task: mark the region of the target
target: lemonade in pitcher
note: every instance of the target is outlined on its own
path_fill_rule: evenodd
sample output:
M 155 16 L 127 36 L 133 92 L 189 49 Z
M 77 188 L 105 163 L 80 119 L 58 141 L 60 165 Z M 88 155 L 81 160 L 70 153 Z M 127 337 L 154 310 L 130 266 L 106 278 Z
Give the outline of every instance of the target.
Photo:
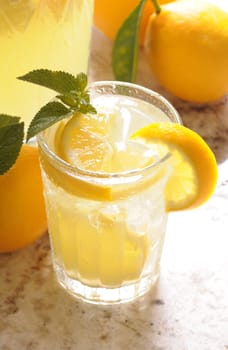
M 93 11 L 93 0 L 0 0 L 0 40 L 1 44 L 0 65 L 0 77 L 1 81 L 0 90 L 0 109 L 2 113 L 18 116 L 21 116 L 27 125 L 38 110 L 44 104 L 54 95 L 48 90 L 44 90 L 24 84 L 16 78 L 29 71 L 40 68 L 48 68 L 54 70 L 65 70 L 73 74 L 87 71 Z
M 157 94 L 129 84 L 97 82 L 90 86 L 91 101 L 98 114 L 78 115 L 60 122 L 47 129 L 38 138 L 41 152 L 41 160 L 49 230 L 52 245 L 54 266 L 60 283 L 73 294 L 87 301 L 97 303 L 113 303 L 131 300 L 147 291 L 158 279 L 160 260 L 166 225 L 167 215 L 165 211 L 164 188 L 171 170 L 170 157 L 159 160 L 157 150 L 129 138 L 137 130 L 153 122 L 180 122 L 178 115 L 169 103 Z

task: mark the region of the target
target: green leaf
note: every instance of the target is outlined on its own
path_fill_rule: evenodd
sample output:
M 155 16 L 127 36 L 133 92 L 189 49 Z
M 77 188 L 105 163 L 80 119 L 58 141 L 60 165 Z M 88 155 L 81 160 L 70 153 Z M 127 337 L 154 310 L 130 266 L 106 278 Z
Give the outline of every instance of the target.
M 69 95 L 59 95 L 55 97 L 57 98 L 65 104 L 69 106 L 74 112 L 80 112 L 84 114 L 89 113 L 91 113 L 96 114 L 97 112 L 95 108 L 89 103 L 89 95 L 87 94 L 76 95 L 74 96 L 71 94 L 67 94 Z
M 5 121 L 5 126 L 3 120 L 1 121 L 0 134 L 0 175 L 2 175 L 12 167 L 16 160 L 18 156 L 23 142 L 24 134 L 24 122 L 18 123 L 14 116 L 12 120 L 11 117 L 5 115 Z M 3 115 L 1 115 L 1 119 L 2 117 Z M 19 117 L 18 120 L 19 122 Z M 10 121 L 11 118 L 11 123 Z
M 19 122 L 20 118 L 20 117 L 5 115 L 7 114 L 0 114 L 0 128 L 5 126 L 15 124 Z
M 24 75 L 25 76 L 18 77 L 18 79 L 40 85 L 46 87 L 55 91 L 61 94 L 65 94 L 70 93 L 73 91 L 80 91 L 84 90 L 87 84 L 87 78 L 86 74 L 82 73 L 78 74 L 76 77 L 68 73 L 60 71 L 53 71 L 46 69 L 37 69 L 39 70 L 34 70 Z
M 27 141 L 38 133 L 57 122 L 76 112 L 87 113 L 96 113 L 95 108 L 90 103 L 90 97 L 86 89 L 88 80 L 87 79 L 87 75 L 83 73 L 79 73 L 76 77 L 68 73 L 60 71 L 53 71 L 46 69 L 39 69 L 30 72 L 18 78 L 18 79 L 40 85 L 54 90 L 61 94 L 55 97 L 62 102 L 49 102 L 46 106 L 42 107 L 33 119 L 29 126 L 27 136 Z
M 53 71 L 46 69 L 38 69 L 40 70 L 35 70 L 19 78 L 18 79 L 40 85 L 54 90 L 61 95 L 56 96 L 61 102 L 55 100 L 43 106 L 35 116 L 29 126 L 26 140 L 28 140 L 47 128 L 59 121 L 77 112 L 88 113 L 96 113 L 95 109 L 90 103 L 90 97 L 86 89 L 87 85 L 87 74 L 81 73 L 75 77 L 71 74 L 59 71 Z M 4 174 L 15 162 L 19 154 L 23 142 L 24 134 L 24 123 L 20 122 L 20 118 L 15 116 L 11 116 L 4 114 L 0 114 L 0 175 Z
M 113 44 L 112 55 L 112 66 L 114 75 L 116 80 L 131 82 L 134 82 L 136 78 L 137 65 L 138 61 L 139 39 L 139 32 L 140 24 L 142 13 L 143 8 L 147 0 L 141 0 L 135 9 L 131 13 L 124 22 L 120 28 L 117 34 Z
M 76 100 L 75 97 L 71 94 L 67 94 L 63 95 L 57 95 L 56 98 L 63 102 L 65 104 L 72 108 L 77 108 L 78 106 L 78 97 Z
M 66 106 L 61 103 L 56 101 L 52 101 L 41 108 L 30 123 L 27 134 L 27 141 L 31 138 L 38 134 L 40 132 L 54 124 L 58 121 L 59 121 L 69 116 L 69 112 L 71 115 L 72 113 L 71 109 L 66 107 Z
M 76 77 L 76 81 L 77 87 L 75 90 L 85 91 L 84 90 L 86 89 L 88 82 L 87 75 L 83 73 L 79 73 Z
M 91 113 L 92 114 L 96 114 L 97 112 L 95 108 L 90 104 L 87 104 L 87 102 L 83 103 L 83 100 L 81 103 L 79 112 L 81 112 L 83 114 Z

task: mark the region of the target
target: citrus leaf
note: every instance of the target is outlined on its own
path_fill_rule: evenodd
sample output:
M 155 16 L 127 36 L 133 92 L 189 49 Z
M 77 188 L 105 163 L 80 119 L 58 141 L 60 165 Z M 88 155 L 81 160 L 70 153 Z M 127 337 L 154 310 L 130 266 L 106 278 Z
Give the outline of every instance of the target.
M 113 44 L 112 55 L 112 66 L 114 75 L 116 80 L 131 82 L 134 82 L 136 78 L 136 73 L 138 60 L 139 40 L 139 32 L 140 24 L 142 13 L 143 8 L 147 0 L 141 0 L 140 2 L 123 23 L 118 32 L 115 39 Z
M 5 126 L 15 124 L 19 122 L 20 118 L 21 117 L 12 116 L 5 114 L 0 114 L 0 128 Z
M 31 138 L 33 137 L 40 132 L 54 124 L 59 121 L 69 116 L 69 113 L 73 114 L 72 113 L 70 108 L 68 108 L 60 102 L 52 101 L 42 107 L 32 120 L 29 126 L 26 139 L 27 141 Z
M 87 84 L 87 78 L 86 74 L 82 73 L 78 74 L 76 77 L 68 73 L 61 71 L 54 71 L 46 69 L 37 69 L 39 70 L 34 70 L 28 73 L 23 76 L 18 77 L 18 79 L 29 82 L 46 87 L 55 91 L 62 94 L 70 93 L 77 90 L 82 91 L 84 90 Z
M 18 156 L 23 142 L 24 132 L 24 124 L 23 122 L 19 123 L 14 122 L 13 124 L 8 123 L 7 125 L 1 127 L 0 130 L 0 175 L 2 175 L 12 167 L 12 166 L 15 162 Z M 6 121 L 7 123 L 7 119 L 6 117 Z

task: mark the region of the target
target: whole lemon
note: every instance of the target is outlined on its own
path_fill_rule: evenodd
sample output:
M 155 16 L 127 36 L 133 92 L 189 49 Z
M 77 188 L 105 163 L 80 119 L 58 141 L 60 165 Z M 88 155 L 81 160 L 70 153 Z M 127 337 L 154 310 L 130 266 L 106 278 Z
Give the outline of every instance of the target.
M 24 247 L 32 242 L 42 235 L 47 229 L 47 223 L 46 218 L 42 184 L 38 155 L 38 151 L 36 147 L 30 145 L 24 144 L 21 149 L 18 159 L 11 169 L 4 174 L 0 176 L 0 196 L 1 200 L 0 205 L 0 253 L 16 251 L 18 249 Z
M 211 1 L 189 0 L 179 0 L 163 6 L 161 12 L 157 15 L 152 15 L 149 20 L 145 40 L 145 52 L 155 77 L 163 87 L 178 97 L 188 101 L 204 103 L 217 100 L 225 95 L 228 91 L 228 10 Z
M 94 22 L 97 27 L 106 34 L 112 41 L 115 37 L 119 28 L 127 17 L 139 3 L 139 0 L 110 0 L 107 6 L 107 0 L 95 0 L 94 15 Z M 147 0 L 143 11 L 140 28 L 140 44 L 143 45 L 145 33 L 147 22 L 150 16 L 154 11 L 153 1 Z M 164 4 L 174 0 L 160 0 L 160 4 Z

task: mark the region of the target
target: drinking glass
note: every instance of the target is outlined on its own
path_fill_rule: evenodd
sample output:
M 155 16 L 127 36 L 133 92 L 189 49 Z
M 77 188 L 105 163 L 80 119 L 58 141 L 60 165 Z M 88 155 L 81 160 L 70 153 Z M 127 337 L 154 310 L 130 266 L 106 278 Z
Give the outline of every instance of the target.
M 166 230 L 167 214 L 165 208 L 164 192 L 166 183 L 172 169 L 172 158 L 171 154 L 164 154 L 161 158 L 153 149 L 153 162 L 139 167 L 142 149 L 134 144 L 130 143 L 130 135 L 140 128 L 157 121 L 170 121 L 176 123 L 182 123 L 176 111 L 168 101 L 157 93 L 140 86 L 128 83 L 112 82 L 94 82 L 89 87 L 91 102 L 95 107 L 100 117 L 105 114 L 109 119 L 116 115 L 118 123 L 114 122 L 106 137 L 119 147 L 111 161 L 124 151 L 124 161 L 118 169 L 101 171 L 93 171 L 68 163 L 59 157 L 55 150 L 56 136 L 61 137 L 60 132 L 63 128 L 63 122 L 58 123 L 47 129 L 38 135 L 38 141 L 46 205 L 54 268 L 59 282 L 64 288 L 77 297 L 91 303 L 104 304 L 122 303 L 133 300 L 146 292 L 157 282 L 159 275 L 161 254 Z
M 61 70 L 69 72 L 75 75 L 80 72 L 87 72 L 93 12 L 93 0 L 0 0 L 0 40 L 1 44 L 0 65 L 0 111 L 7 114 L 19 116 L 24 120 L 27 126 L 34 115 L 38 112 L 39 108 L 52 98 L 53 92 L 47 89 L 41 89 L 37 86 L 32 87 L 16 78 L 25 74 L 32 70 L 43 68 L 54 70 Z

